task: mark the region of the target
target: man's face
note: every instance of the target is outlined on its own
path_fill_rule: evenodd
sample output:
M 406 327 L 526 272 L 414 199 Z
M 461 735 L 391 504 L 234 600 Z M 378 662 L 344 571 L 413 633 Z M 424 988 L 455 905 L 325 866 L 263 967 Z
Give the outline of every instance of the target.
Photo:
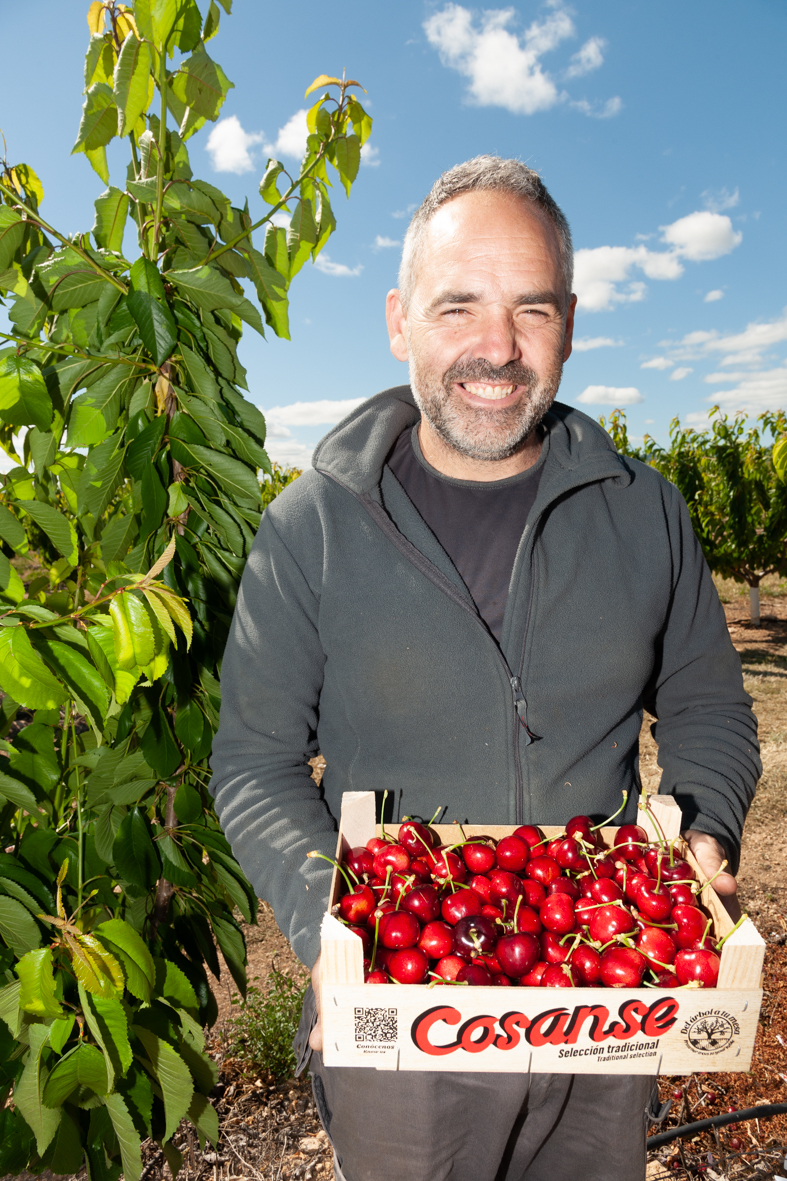
M 430 221 L 416 267 L 415 287 L 406 313 L 396 291 L 389 294 L 389 328 L 393 355 L 409 362 L 412 390 L 423 415 L 448 446 L 474 460 L 502 460 L 516 453 L 554 400 L 560 381 L 563 361 L 569 357 L 575 299 L 567 300 L 561 270 L 556 232 L 547 218 L 523 201 L 504 193 L 480 192 L 461 195 L 440 208 Z

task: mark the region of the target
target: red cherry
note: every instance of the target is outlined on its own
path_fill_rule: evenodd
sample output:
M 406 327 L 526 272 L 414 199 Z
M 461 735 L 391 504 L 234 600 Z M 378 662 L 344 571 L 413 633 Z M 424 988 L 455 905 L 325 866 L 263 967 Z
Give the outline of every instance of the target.
M 421 885 L 410 890 L 404 897 L 401 904 L 403 909 L 415 915 L 421 923 L 428 923 L 437 918 L 440 913 L 440 900 L 438 892 L 434 886 L 428 885 Z
M 363 953 L 364 957 L 368 957 L 371 953 L 373 944 L 373 938 L 368 928 L 350 925 L 346 928 L 360 938 L 363 945 Z
M 483 964 L 493 976 L 503 975 L 502 968 L 495 954 L 491 953 L 489 954 L 483 954 L 476 957 L 474 962 Z
M 548 896 L 542 904 L 539 910 L 539 918 L 545 928 L 558 934 L 566 934 L 575 929 L 575 919 L 573 901 L 567 894 L 557 893 Z
M 390 899 L 386 899 L 377 903 L 377 904 L 367 920 L 367 927 L 373 932 L 379 923 L 386 914 L 394 912 L 395 908 L 395 904 Z
M 551 882 L 547 888 L 547 893 L 550 895 L 558 893 L 566 894 L 573 902 L 579 898 L 581 893 L 579 885 L 573 880 L 567 877 L 561 876 Z
M 539 958 L 539 941 L 534 935 L 527 933 L 519 933 L 504 936 L 498 941 L 495 951 L 496 956 L 504 972 L 511 977 L 520 977 L 528 974 L 537 962 Z
M 496 870 L 489 873 L 491 886 L 490 897 L 493 904 L 501 906 L 505 901 L 512 909 L 518 898 L 523 896 L 525 892 L 522 880 L 512 873 L 504 870 Z
M 461 883 L 465 881 L 467 874 L 466 868 L 462 860 L 454 853 L 445 849 L 433 850 L 424 858 L 430 866 L 433 878 Z
M 381 984 L 386 984 L 391 983 L 386 972 L 380 969 L 376 969 L 372 971 L 366 971 L 364 974 L 364 983 Z
M 447 922 L 454 925 L 462 918 L 474 915 L 480 915 L 482 903 L 478 895 L 472 890 L 468 888 L 462 888 L 444 898 L 441 905 L 442 918 Z
M 411 856 L 420 858 L 437 843 L 436 834 L 424 824 L 413 820 L 407 820 L 400 825 L 398 837 L 399 843 L 404 846 Z
M 530 858 L 530 847 L 526 841 L 514 835 L 510 835 L 502 838 L 498 843 L 495 853 L 497 864 L 500 868 L 514 872 L 521 872 Z
M 440 959 L 445 956 L 449 956 L 454 950 L 454 932 L 451 926 L 441 921 L 433 921 L 427 923 L 422 932 L 417 946 L 432 959 Z
M 521 977 L 519 981 L 520 985 L 526 987 L 540 987 L 541 979 L 544 973 L 549 965 L 544 961 L 539 961 L 527 975 Z
M 418 859 L 414 859 L 411 863 L 408 873 L 416 876 L 419 882 L 427 883 L 431 881 L 431 872 L 430 868 L 424 860 Z
M 729 1141 L 729 1146 L 731 1150 L 737 1152 L 742 1148 L 742 1143 L 741 1139 L 737 1136 L 732 1136 Z
M 665 886 L 658 887 L 655 881 L 649 880 L 640 883 L 636 899 L 637 905 L 641 912 L 654 922 L 658 923 L 665 922 L 672 911 L 673 903 L 669 892 Z
M 695 879 L 696 875 L 692 867 L 684 860 L 678 857 L 673 857 L 673 862 L 671 865 L 666 857 L 661 865 L 661 881 L 668 885 L 674 882 Z
M 493 986 L 512 986 L 513 982 L 508 976 L 501 972 L 498 974 L 492 974 L 492 978 L 491 982 Z
M 359 925 L 367 921 L 375 908 L 375 899 L 374 894 L 368 886 L 359 885 L 349 893 L 342 896 L 339 901 L 339 911 L 341 918 L 353 925 Z
M 426 954 L 415 946 L 395 951 L 391 956 L 388 965 L 388 970 L 392 978 L 397 982 L 403 984 L 421 984 L 426 978 L 429 964 Z
M 690 884 L 682 883 L 670 884 L 668 887 L 669 893 L 674 905 L 682 905 L 697 906 L 696 896 L 690 886 Z
M 435 967 L 434 974 L 443 980 L 450 982 L 456 980 L 458 973 L 466 966 L 466 961 L 460 957 L 453 954 L 449 954 L 441 958 Z
M 465 983 L 472 986 L 489 986 L 493 983 L 493 979 L 487 968 L 481 964 L 472 963 L 470 964 L 465 964 L 456 977 L 457 983 Z
M 472 890 L 485 902 L 490 902 L 491 898 L 491 882 L 489 878 L 481 874 L 476 874 L 466 885 Z
M 675 988 L 680 986 L 680 982 L 674 972 L 668 971 L 663 971 L 656 974 L 656 983 L 659 988 L 670 989 Z
M 539 916 L 534 909 L 526 905 L 519 905 L 515 910 L 514 914 L 511 921 L 511 928 L 512 932 L 517 933 L 524 932 L 536 935 L 540 933 L 542 929 L 542 924 Z
M 591 918 L 596 912 L 598 905 L 589 898 L 580 898 L 575 905 L 575 920 L 578 926 L 588 928 Z
M 600 964 L 600 974 L 602 984 L 608 987 L 617 988 L 637 988 L 641 983 L 647 963 L 644 956 L 635 949 L 622 946 L 612 946 L 602 953 Z
M 390 844 L 375 855 L 373 863 L 375 876 L 385 879 L 389 866 L 394 872 L 404 873 L 409 869 L 411 858 L 406 849 L 398 844 Z
M 529 846 L 531 850 L 541 850 L 544 845 L 544 839 L 542 834 L 537 827 L 530 825 L 523 825 L 514 830 L 513 835 L 523 839 Z
M 359 878 L 373 873 L 373 855 L 369 850 L 362 846 L 350 850 L 345 859 L 346 866 Z
M 614 880 L 606 878 L 592 880 L 588 889 L 589 896 L 595 903 L 611 903 L 623 900 L 623 891 L 619 885 Z
M 672 1093 L 672 1098 L 677 1102 L 681 1101 L 685 1092 L 680 1088 L 675 1088 Z
M 571 818 L 568 822 L 565 829 L 567 836 L 576 839 L 577 837 L 589 844 L 595 844 L 595 835 L 592 830 L 592 821 L 590 817 L 586 815 L 579 815 Z
M 560 875 L 560 868 L 552 857 L 546 856 L 539 856 L 530 860 L 524 870 L 526 877 L 536 881 L 546 887 L 552 881 L 556 880 Z
M 720 966 L 720 957 L 712 951 L 702 949 L 694 950 L 678 950 L 675 960 L 675 973 L 682 985 L 696 980 L 702 988 L 716 988 Z
M 581 987 L 594 987 L 600 982 L 600 955 L 596 949 L 586 944 L 579 944 L 570 955 L 568 961 L 577 974 L 578 982 Z
M 379 933 L 379 939 L 385 948 L 394 949 L 406 949 L 415 947 L 419 940 L 421 932 L 420 925 L 416 916 L 405 911 L 395 911 L 383 916 L 380 922 Z
M 389 845 L 392 842 L 376 837 L 371 837 L 366 845 L 367 850 L 374 856 Z
M 467 868 L 474 874 L 486 874 L 496 863 L 496 852 L 490 845 L 476 840 L 462 846 L 461 853 Z
M 673 935 L 676 946 L 680 949 L 686 949 L 703 936 L 707 924 L 707 920 L 702 912 L 696 906 L 675 905 L 671 913 L 671 920 L 678 925 Z
M 480 915 L 474 915 L 462 918 L 458 921 L 454 929 L 454 936 L 455 942 L 454 953 L 466 959 L 474 958 L 480 954 L 489 954 L 494 950 L 498 940 L 498 932 L 493 922 Z
M 551 964 L 557 963 L 561 963 L 568 959 L 570 947 L 560 942 L 561 937 L 550 931 L 543 931 L 539 937 L 541 952 L 540 958 Z
M 657 972 L 664 970 L 664 965 L 668 966 L 673 964 L 677 950 L 673 941 L 668 932 L 658 927 L 645 926 L 638 935 L 636 941 L 636 947 L 646 958 L 650 967 Z
M 541 987 L 559 987 L 568 988 L 577 986 L 578 982 L 578 976 L 569 963 L 550 964 L 542 974 L 540 983 Z
M 564 869 L 571 869 L 576 870 L 585 860 L 581 847 L 575 839 L 571 837 L 566 837 L 557 847 L 555 853 L 555 859 L 560 867 Z
M 543 851 L 543 855 L 547 856 L 553 860 L 556 860 L 558 847 L 563 843 L 564 837 L 557 837 L 547 842 L 546 846 Z
M 647 833 L 640 826 L 633 824 L 621 826 L 616 833 L 613 845 L 615 854 L 628 861 L 632 861 L 639 857 L 648 843 Z
M 602 857 L 597 857 L 594 861 L 594 871 L 599 878 L 607 878 L 612 879 L 615 875 L 615 859 L 613 854 L 607 854 Z
M 499 908 L 490 904 L 483 904 L 481 910 L 481 914 L 485 917 L 492 919 L 494 921 L 498 921 L 502 922 L 504 919 L 503 911 Z
M 538 909 L 546 896 L 546 888 L 539 882 L 527 878 L 521 881 L 521 885 L 524 891 L 524 898 L 528 906 L 534 909 Z
M 627 909 L 619 905 L 613 904 L 599 907 L 591 917 L 589 924 L 589 933 L 592 940 L 604 944 L 619 934 L 625 934 L 634 930 L 636 926 L 634 918 Z

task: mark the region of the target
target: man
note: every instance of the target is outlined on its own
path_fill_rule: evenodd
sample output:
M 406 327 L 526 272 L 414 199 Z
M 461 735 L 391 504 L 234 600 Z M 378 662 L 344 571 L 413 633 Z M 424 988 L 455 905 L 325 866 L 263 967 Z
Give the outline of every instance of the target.
M 314 848 L 332 855 L 343 790 L 389 790 L 397 819 L 445 808 L 447 818 L 473 822 L 562 824 L 573 814 L 611 815 L 628 789 L 625 821 L 636 820 L 638 741 L 643 704 L 656 716 L 662 784 L 681 806 L 691 847 L 709 877 L 725 859 L 736 869 L 742 826 L 759 771 L 755 724 L 720 605 L 679 493 L 653 470 L 616 454 L 606 434 L 587 416 L 553 401 L 570 351 L 576 298 L 571 295 L 572 256 L 569 226 L 537 175 L 518 162 L 482 156 L 443 175 L 414 217 L 405 242 L 399 288 L 387 296 L 392 354 L 409 365 L 411 384 L 373 397 L 330 432 L 315 451 L 314 469 L 294 483 L 267 510 L 246 569 L 223 668 L 223 707 L 213 758 L 216 808 L 237 856 L 319 986 L 319 929 L 331 873 L 306 856 Z M 318 1025 L 310 1032 L 315 1096 L 345 1181 L 378 1181 L 384 1174 L 419 1181 L 555 1181 L 577 1177 L 631 1181 L 644 1175 L 644 1131 L 654 1080 L 635 1076 L 395 1073 L 323 1067 Z M 328 762 L 321 789 L 311 779 L 307 759 L 320 749 Z M 309 997 L 300 1034 L 301 1065 L 307 1057 L 306 1036 L 317 1015 Z M 722 872 L 714 887 L 734 904 L 735 878 Z

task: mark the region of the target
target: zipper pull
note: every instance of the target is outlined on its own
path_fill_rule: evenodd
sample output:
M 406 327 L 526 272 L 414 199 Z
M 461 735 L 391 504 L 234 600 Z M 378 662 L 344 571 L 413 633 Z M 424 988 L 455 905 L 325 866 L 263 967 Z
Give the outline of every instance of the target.
M 530 731 L 527 725 L 527 703 L 523 693 L 520 678 L 514 675 L 510 678 L 515 708 L 522 726 L 525 729 L 527 737 L 527 745 L 533 741 L 534 736 Z

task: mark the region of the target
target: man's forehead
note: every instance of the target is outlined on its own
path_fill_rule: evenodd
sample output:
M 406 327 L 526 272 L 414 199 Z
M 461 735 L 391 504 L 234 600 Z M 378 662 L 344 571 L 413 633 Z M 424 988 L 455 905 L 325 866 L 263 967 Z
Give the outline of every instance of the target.
M 514 194 L 497 191 L 477 191 L 461 194 L 442 205 L 433 215 L 427 224 L 423 242 L 424 249 L 429 252 L 446 248 L 453 244 L 460 245 L 492 239 L 498 236 L 546 240 L 550 247 L 557 247 L 557 235 L 551 221 L 532 203 Z

